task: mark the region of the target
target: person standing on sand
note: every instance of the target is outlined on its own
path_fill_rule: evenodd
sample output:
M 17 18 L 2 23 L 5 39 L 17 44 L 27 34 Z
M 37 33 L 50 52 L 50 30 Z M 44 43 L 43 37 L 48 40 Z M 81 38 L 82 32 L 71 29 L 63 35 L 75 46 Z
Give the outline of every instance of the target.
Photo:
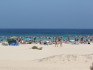
M 74 37 L 75 45 L 77 42 L 77 36 Z
M 58 38 L 56 36 L 55 41 L 55 47 L 58 47 Z
M 62 37 L 60 37 L 59 36 L 58 41 L 60 45 L 61 48 L 62 46 Z
M 56 37 L 55 40 L 55 47 L 58 47 L 59 43 L 61 48 L 62 46 L 62 37 Z
M 80 40 L 81 45 L 83 42 L 84 37 L 82 36 Z
M 70 42 L 70 36 L 68 36 L 68 42 Z

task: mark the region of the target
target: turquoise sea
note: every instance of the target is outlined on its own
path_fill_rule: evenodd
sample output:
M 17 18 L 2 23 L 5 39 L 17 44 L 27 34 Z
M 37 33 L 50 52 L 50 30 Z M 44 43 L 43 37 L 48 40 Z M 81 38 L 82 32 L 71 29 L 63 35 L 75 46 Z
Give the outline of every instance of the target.
M 63 36 L 65 40 L 67 37 L 67 36 L 71 36 L 71 39 L 73 39 L 73 36 L 93 36 L 93 29 L 0 29 L 0 36 Z M 1 39 L 1 38 L 0 37 L 0 39 Z

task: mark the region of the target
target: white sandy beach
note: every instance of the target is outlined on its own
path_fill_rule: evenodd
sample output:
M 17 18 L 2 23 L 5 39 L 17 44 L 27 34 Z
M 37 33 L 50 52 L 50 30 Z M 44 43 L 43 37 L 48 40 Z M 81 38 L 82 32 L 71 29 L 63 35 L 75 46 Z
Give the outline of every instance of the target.
M 0 45 L 0 70 L 90 70 L 90 66 L 92 65 L 93 59 L 93 44 L 87 45 L 89 44 L 81 44 L 77 45 L 67 44 L 63 44 L 63 47 L 55 47 L 55 45 L 50 45 L 46 46 L 48 45 L 31 44 L 24 44 L 26 45 L 12 46 L 4 46 Z M 34 46 L 43 47 L 43 49 L 41 50 L 31 49 L 33 48 L 30 48 Z

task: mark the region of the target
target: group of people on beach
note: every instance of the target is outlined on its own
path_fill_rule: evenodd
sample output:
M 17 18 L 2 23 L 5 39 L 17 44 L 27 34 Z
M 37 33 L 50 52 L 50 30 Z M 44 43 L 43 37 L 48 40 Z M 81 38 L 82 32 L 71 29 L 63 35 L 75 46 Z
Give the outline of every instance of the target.
M 58 47 L 59 44 L 62 48 L 62 37 L 56 37 L 55 40 L 55 47 Z
M 55 47 L 58 47 L 60 45 L 62 48 L 62 43 L 69 43 L 78 44 L 76 43 L 83 44 L 91 44 L 89 43 L 93 42 L 93 36 L 73 36 L 73 40 L 73 42 L 71 38 L 72 38 L 71 36 L 69 36 L 65 37 L 65 40 L 63 36 L 13 36 L 15 37 L 12 36 L 8 37 L 0 37 L 0 39 L 3 39 L 1 40 L 0 41 L 3 41 L 5 38 L 7 42 L 7 39 L 11 39 L 11 38 L 16 40 L 18 43 L 19 44 L 29 44 L 36 43 L 37 45 L 37 43 L 46 45 L 55 44 Z

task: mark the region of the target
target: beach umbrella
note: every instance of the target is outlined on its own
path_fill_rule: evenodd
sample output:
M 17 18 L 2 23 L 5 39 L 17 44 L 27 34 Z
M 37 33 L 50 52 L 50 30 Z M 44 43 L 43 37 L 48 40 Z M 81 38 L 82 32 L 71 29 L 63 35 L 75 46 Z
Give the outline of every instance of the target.
M 32 38 L 24 38 L 25 42 L 26 41 L 34 40 Z

